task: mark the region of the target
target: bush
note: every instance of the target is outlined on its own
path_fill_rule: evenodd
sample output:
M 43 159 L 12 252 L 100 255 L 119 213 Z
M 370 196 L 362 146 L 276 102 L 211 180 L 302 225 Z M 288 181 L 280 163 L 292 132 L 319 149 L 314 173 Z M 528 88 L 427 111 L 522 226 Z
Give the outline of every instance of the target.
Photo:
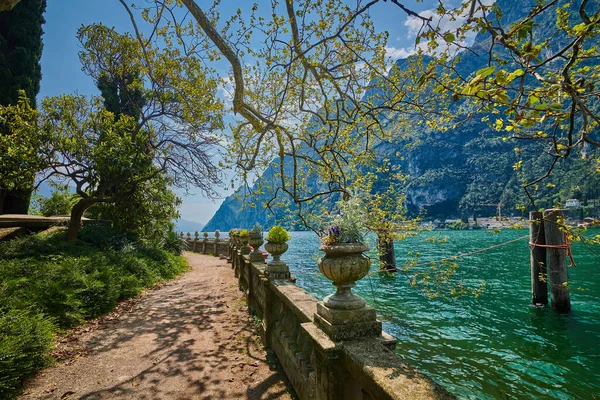
M 119 300 L 135 296 L 145 288 L 163 280 L 173 278 L 187 268 L 183 258 L 164 250 L 148 241 L 136 239 L 135 235 L 118 233 L 102 226 L 85 226 L 81 232 L 81 239 L 75 242 L 66 241 L 64 229 L 45 235 L 34 235 L 0 244 L 0 313 L 4 315 L 0 321 L 0 372 L 8 371 L 6 377 L 0 373 L 0 398 L 8 397 L 21 380 L 45 365 L 47 353 L 50 347 L 52 333 L 82 323 L 86 319 L 95 317 L 110 311 Z
M 448 226 L 449 229 L 454 230 L 467 230 L 468 228 L 468 224 L 462 221 L 459 220 L 452 223 Z
M 40 314 L 36 314 L 22 310 L 10 310 L 5 313 L 0 313 L 0 372 L 0 396 L 4 398 L 14 396 L 21 383 L 22 379 L 31 375 L 40 368 L 46 365 L 49 359 L 47 355 L 51 348 L 53 337 L 53 323 Z
M 291 239 L 291 237 L 287 231 L 282 227 L 277 225 L 272 227 L 269 231 L 266 240 L 271 243 L 278 244 L 285 243 Z
M 263 235 L 263 229 L 261 225 L 257 223 L 256 223 L 250 232 L 250 236 L 253 238 L 258 238 L 262 239 Z
M 58 190 L 53 192 L 50 197 L 45 198 L 41 196 L 36 196 L 34 203 L 34 209 L 36 213 L 46 217 L 61 215 L 70 215 L 73 207 L 80 197 L 76 194 L 70 193 L 65 190 Z

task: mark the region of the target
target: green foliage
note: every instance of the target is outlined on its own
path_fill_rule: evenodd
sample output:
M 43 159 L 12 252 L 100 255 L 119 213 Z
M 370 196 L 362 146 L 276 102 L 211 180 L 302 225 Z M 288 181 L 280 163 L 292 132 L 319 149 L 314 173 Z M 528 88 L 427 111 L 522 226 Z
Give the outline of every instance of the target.
M 239 231 L 239 237 L 244 238 L 246 238 L 250 236 L 250 234 L 249 230 L 245 229 L 243 229 Z
M 366 214 L 361 200 L 356 196 L 346 201 L 342 201 L 338 202 L 338 206 L 340 214 L 335 217 L 331 225 L 326 232 L 327 234 L 321 239 L 324 245 L 329 245 L 339 243 L 362 243 L 364 240 L 364 234 L 366 231 Z
M 458 220 L 448 225 L 448 227 L 449 229 L 454 230 L 464 230 L 468 229 L 468 224 L 462 221 Z
M 0 106 L 16 106 L 22 96 L 33 110 L 36 106 L 36 97 L 40 89 L 41 71 L 40 61 L 42 53 L 42 26 L 45 21 L 43 16 L 46 6 L 46 0 L 22 0 L 10 11 L 0 12 L 0 83 Z M 38 170 L 36 152 L 38 145 L 35 139 L 37 135 L 21 135 L 21 130 L 30 131 L 35 129 L 35 123 L 31 124 L 30 118 L 35 116 L 32 112 L 23 115 L 13 114 L 14 120 L 30 122 L 28 129 L 17 128 L 15 132 L 13 121 L 8 122 L 0 116 L 0 188 L 9 189 L 0 208 L 0 212 L 9 213 L 28 213 L 34 175 Z M 14 165 L 31 167 L 26 169 L 14 168 Z
M 254 225 L 250 232 L 250 236 L 254 238 L 261 238 L 262 240 L 263 234 L 263 227 L 259 224 L 258 223 Z
M 43 15 L 46 8 L 46 0 L 22 0 L 9 12 L 0 12 L 0 19 L 0 69 L 0 105 L 16 104 L 19 96 L 18 91 L 24 90 L 31 106 L 35 107 L 35 99 L 40 89 L 41 71 L 40 61 L 43 47 L 42 40 L 42 26 L 45 22 Z
M 21 90 L 18 94 L 18 100 L 14 104 L 0 105 L 0 186 L 10 190 L 30 187 L 36 174 L 42 167 L 42 160 L 38 154 L 38 150 L 42 144 L 43 138 L 37 127 L 38 112 L 32 107 L 25 92 Z
M 113 228 L 125 232 L 134 233 L 144 238 L 162 240 L 171 228 L 172 221 L 179 217 L 178 207 L 181 203 L 181 199 L 177 197 L 173 191 L 169 189 L 169 181 L 164 175 L 157 175 L 154 179 L 139 183 L 135 190 L 124 194 L 114 203 L 97 203 L 86 212 L 86 217 L 111 221 Z
M 285 243 L 291 239 L 290 235 L 283 227 L 276 225 L 271 228 L 268 233 L 266 240 L 271 243 L 277 244 L 281 244 Z
M 0 372 L 0 396 L 5 398 L 15 396 L 23 378 L 30 376 L 49 362 L 48 355 L 52 345 L 55 327 L 51 321 L 42 314 L 26 310 L 10 309 L 12 310 L 0 310 Z
M 173 223 L 171 223 L 168 228 L 164 235 L 160 240 L 160 247 L 166 251 L 170 252 L 174 254 L 179 255 L 187 248 L 187 243 L 178 236 Z
M 65 189 L 59 189 L 52 193 L 49 197 L 45 198 L 41 196 L 34 197 L 34 203 L 32 207 L 35 213 L 47 217 L 61 215 L 69 215 L 73 207 L 79 198 L 76 194 L 70 193 Z
M 0 397 L 32 372 L 44 366 L 52 332 L 78 325 L 84 321 L 110 311 L 119 300 L 135 296 L 145 288 L 163 280 L 173 278 L 187 268 L 184 259 L 159 247 L 153 242 L 138 240 L 135 235 L 114 231 L 101 225 L 87 226 L 81 229 L 80 241 L 66 241 L 64 229 L 45 235 L 34 235 L 0 244 L 0 314 L 5 315 L 0 320 L 0 364 L 2 371 L 10 371 L 6 382 L 0 377 Z M 23 351 L 15 353 L 20 345 Z

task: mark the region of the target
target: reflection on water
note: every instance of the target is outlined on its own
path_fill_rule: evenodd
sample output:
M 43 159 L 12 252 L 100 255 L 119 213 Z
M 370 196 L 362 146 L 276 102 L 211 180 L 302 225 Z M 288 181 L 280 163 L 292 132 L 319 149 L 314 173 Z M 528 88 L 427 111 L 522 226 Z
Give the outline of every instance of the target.
M 573 313 L 560 315 L 547 308 L 530 307 L 529 250 L 525 240 L 462 259 L 457 275 L 464 283 L 476 286 L 482 281 L 487 282 L 486 291 L 480 298 L 440 299 L 431 300 L 424 297 L 415 289 L 409 287 L 406 277 L 372 274 L 358 283 L 355 290 L 377 309 L 379 317 L 384 323 L 384 329 L 398 338 L 397 354 L 461 397 L 471 399 L 539 398 L 564 399 L 600 399 L 600 258 L 580 244 L 572 246 L 577 266 L 569 270 Z M 509 231 L 493 234 L 483 231 L 447 231 L 448 242 L 440 245 L 422 240 L 439 233 L 429 232 L 396 244 L 397 262 L 402 263 L 409 251 L 419 250 L 423 261 L 435 260 L 505 242 L 526 235 L 527 231 Z M 288 251 L 283 257 L 296 277 L 298 285 L 319 298 L 333 292 L 332 284 L 319 274 L 316 259 L 319 255 L 317 237 L 310 232 L 295 232 Z

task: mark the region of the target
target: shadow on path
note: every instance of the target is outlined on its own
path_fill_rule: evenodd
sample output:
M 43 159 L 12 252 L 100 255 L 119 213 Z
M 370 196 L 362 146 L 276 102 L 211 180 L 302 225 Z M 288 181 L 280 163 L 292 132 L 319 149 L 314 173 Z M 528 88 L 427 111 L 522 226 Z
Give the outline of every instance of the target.
M 101 325 L 99 329 L 83 335 L 79 339 L 84 345 L 85 353 L 45 371 L 31 382 L 22 398 L 65 399 L 239 399 L 289 399 L 282 371 L 269 368 L 264 350 L 258 341 L 254 325 L 232 272 L 225 263 L 212 257 L 187 253 L 186 257 L 192 268 L 180 278 L 142 296 L 131 311 Z

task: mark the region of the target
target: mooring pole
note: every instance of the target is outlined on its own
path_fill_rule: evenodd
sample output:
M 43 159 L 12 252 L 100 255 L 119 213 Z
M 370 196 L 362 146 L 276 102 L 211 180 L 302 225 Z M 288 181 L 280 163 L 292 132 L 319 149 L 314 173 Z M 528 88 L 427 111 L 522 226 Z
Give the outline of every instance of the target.
M 531 278 L 532 304 L 537 305 L 548 305 L 548 300 L 546 257 L 545 238 L 543 216 L 543 212 L 530 212 L 529 220 L 530 234 L 530 258 Z
M 551 286 L 552 302 L 552 307 L 560 312 L 569 312 L 571 308 L 568 281 L 568 272 L 566 263 L 567 249 L 565 234 L 560 225 L 564 219 L 563 213 L 558 209 L 550 209 L 544 211 L 543 215 L 544 219 L 544 230 L 547 249 L 547 265 L 549 278 Z
M 394 243 L 393 238 L 389 237 L 389 235 L 378 235 L 377 240 L 377 245 L 378 249 L 381 268 L 393 272 L 397 271 L 396 265 Z

